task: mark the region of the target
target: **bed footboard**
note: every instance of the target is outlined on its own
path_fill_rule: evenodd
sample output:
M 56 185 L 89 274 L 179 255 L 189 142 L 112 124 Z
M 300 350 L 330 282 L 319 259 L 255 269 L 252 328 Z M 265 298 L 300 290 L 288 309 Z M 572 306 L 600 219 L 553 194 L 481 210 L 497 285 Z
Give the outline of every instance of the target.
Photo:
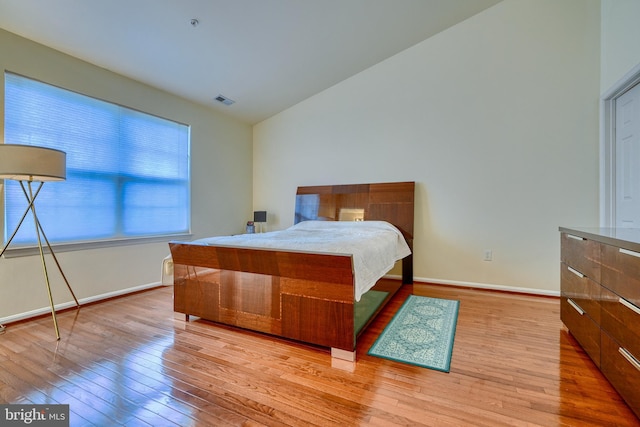
M 191 243 L 171 242 L 170 248 L 174 266 L 174 311 L 213 321 L 318 345 L 335 348 L 351 352 L 355 350 L 354 311 L 354 279 L 351 255 L 326 254 L 204 245 Z

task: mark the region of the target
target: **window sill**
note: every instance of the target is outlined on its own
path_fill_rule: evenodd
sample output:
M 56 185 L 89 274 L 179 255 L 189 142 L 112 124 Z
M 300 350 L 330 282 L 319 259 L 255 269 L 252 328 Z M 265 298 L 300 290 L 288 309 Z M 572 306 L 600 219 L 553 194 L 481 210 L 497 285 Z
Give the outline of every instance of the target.
M 90 242 L 68 243 L 63 243 L 51 244 L 55 253 L 96 249 L 154 243 L 162 242 L 167 243 L 172 240 L 185 239 L 191 238 L 193 235 L 189 233 L 179 234 L 157 236 L 126 239 L 119 239 Z M 37 255 L 39 254 L 39 250 L 38 246 L 25 246 L 12 248 L 10 244 L 3 256 L 5 258 L 12 258 Z M 45 242 L 43 249 L 45 253 L 49 253 L 49 250 Z

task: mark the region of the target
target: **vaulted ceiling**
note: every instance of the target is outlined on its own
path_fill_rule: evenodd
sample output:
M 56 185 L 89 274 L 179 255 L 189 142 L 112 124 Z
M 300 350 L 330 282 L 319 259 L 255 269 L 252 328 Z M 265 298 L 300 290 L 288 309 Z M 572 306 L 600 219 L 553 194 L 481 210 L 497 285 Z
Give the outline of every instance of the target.
M 0 28 L 48 46 L 91 63 L 213 108 L 251 124 L 261 121 L 496 4 L 501 0 L 90 0 L 0 0 Z M 236 102 L 226 106 L 215 100 L 219 94 Z

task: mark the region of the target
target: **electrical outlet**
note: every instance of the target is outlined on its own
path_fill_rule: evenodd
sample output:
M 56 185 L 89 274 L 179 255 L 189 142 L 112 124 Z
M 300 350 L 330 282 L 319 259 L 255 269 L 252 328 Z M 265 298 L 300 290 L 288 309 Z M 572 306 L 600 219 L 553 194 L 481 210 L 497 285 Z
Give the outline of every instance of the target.
M 492 250 L 488 249 L 485 249 L 484 252 L 484 261 L 492 261 Z

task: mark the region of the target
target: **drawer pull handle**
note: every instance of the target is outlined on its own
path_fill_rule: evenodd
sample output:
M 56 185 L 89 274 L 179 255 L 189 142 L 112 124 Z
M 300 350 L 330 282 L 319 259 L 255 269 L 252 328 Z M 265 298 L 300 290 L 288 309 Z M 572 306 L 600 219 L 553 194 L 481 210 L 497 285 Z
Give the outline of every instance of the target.
M 640 315 L 640 307 L 638 307 L 634 304 L 620 297 L 619 299 L 619 303 L 623 305 L 629 309 Z
M 573 268 L 569 266 L 568 265 L 568 270 L 577 276 L 581 278 L 582 278 L 586 277 L 581 273 Z
M 640 253 L 622 248 L 619 248 L 619 252 L 624 254 L 640 258 Z
M 581 237 L 570 234 L 566 234 L 567 237 L 573 239 L 582 241 L 587 239 Z
M 574 302 L 570 299 L 567 299 L 567 302 L 581 315 L 585 314 L 584 313 L 584 310 L 583 310 Z
M 635 368 L 640 371 L 640 363 L 629 351 L 622 347 L 619 347 L 619 353 Z

